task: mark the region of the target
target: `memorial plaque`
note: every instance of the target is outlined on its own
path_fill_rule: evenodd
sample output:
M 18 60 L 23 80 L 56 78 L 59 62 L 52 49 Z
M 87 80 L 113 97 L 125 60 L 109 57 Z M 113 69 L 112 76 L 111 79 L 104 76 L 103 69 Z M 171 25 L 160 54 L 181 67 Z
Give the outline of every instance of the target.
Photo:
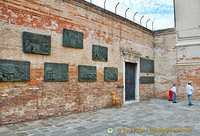
M 116 68 L 109 67 L 105 67 L 104 70 L 104 81 L 117 81 L 118 79 L 118 69 Z
M 71 30 L 65 29 L 63 29 L 63 46 L 65 47 L 80 48 L 82 49 L 83 47 L 83 33 L 81 32 Z
M 50 55 L 51 53 L 51 36 L 38 34 L 27 32 L 23 32 L 23 52 L 28 53 L 38 54 L 45 55 Z
M 140 84 L 153 84 L 154 82 L 154 77 L 140 77 Z
M 149 73 L 154 73 L 154 61 L 152 60 L 141 58 L 140 59 L 140 72 Z
M 30 62 L 26 61 L 22 61 L 6 60 L 0 60 L 0 82 L 18 81 L 30 81 Z
M 124 86 L 122 84 L 121 86 L 117 86 L 116 88 L 124 88 Z
M 46 61 L 44 68 L 44 80 L 47 81 L 53 81 L 57 82 L 68 81 L 68 64 L 60 63 L 47 63 Z
M 101 61 L 108 61 L 108 48 L 106 47 L 95 45 L 93 45 L 92 50 L 92 60 Z
M 97 81 L 97 75 L 96 66 L 89 66 L 79 65 L 78 68 L 78 81 L 82 82 L 86 82 Z

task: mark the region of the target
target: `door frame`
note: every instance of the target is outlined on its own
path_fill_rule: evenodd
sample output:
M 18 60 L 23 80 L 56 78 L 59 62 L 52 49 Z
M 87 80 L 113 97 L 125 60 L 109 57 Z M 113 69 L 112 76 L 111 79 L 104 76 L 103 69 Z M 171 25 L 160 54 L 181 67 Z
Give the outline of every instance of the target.
M 139 73 L 140 69 L 139 65 L 139 61 L 135 61 L 135 62 L 127 60 L 123 60 L 123 86 L 124 84 L 123 93 L 123 103 L 126 104 L 133 103 L 139 101 Z M 136 68 L 135 79 L 135 100 L 127 101 L 125 99 L 125 88 L 126 90 L 125 81 L 125 72 L 126 68 L 125 67 L 125 63 L 132 63 L 136 64 Z

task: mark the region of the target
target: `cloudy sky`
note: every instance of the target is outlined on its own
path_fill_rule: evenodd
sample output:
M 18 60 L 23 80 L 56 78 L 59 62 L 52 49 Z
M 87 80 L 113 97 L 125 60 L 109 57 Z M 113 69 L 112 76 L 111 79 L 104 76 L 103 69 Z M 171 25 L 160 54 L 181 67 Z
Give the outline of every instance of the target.
M 152 29 L 152 23 L 154 20 L 153 26 L 153 30 L 163 29 L 168 28 L 174 27 L 174 15 L 173 4 L 173 0 L 106 0 L 106 2 L 105 8 L 110 11 L 115 12 L 115 6 L 116 6 L 118 2 L 120 2 L 118 6 L 117 7 L 117 14 L 121 15 L 121 16 L 125 17 L 125 12 L 127 8 L 129 8 L 126 15 L 126 18 L 132 20 L 134 19 L 134 17 L 133 17 L 136 12 L 138 12 L 135 17 L 135 21 L 136 23 L 140 24 L 140 20 L 143 15 L 145 16 L 142 18 L 141 25 L 145 26 L 146 28 L 146 25 L 148 29 Z M 103 8 L 104 8 L 104 2 L 105 0 L 85 0 Z M 147 25 L 146 23 L 147 21 Z

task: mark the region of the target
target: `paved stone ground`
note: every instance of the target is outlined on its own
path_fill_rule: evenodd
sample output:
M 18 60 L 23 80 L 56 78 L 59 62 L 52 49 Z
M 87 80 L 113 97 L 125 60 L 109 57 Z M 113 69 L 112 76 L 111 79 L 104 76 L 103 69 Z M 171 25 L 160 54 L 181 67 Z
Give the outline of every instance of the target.
M 120 108 L 109 108 L 86 112 L 63 116 L 59 117 L 55 117 L 34 121 L 24 122 L 16 124 L 12 124 L 3 126 L 0 126 L 0 136 L 59 136 L 123 136 L 200 136 L 200 101 L 193 101 L 194 105 L 189 107 L 187 104 L 187 100 L 180 100 L 175 104 L 170 102 L 166 100 L 158 99 L 152 99 L 148 101 L 137 102 L 132 104 L 124 105 Z M 181 132 L 154 132 L 154 130 L 158 129 L 157 131 L 160 129 L 172 131 L 174 129 L 181 131 Z M 112 127 L 114 130 L 113 134 L 108 134 L 106 130 L 108 127 Z M 190 131 L 188 132 L 183 132 L 184 131 Z

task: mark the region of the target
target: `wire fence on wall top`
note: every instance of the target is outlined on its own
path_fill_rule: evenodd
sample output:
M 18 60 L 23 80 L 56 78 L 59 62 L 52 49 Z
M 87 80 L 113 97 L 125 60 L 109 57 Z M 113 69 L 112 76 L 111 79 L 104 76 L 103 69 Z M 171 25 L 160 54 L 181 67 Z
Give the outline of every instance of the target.
M 84 0 L 91 3 L 95 5 L 105 9 L 114 13 L 125 18 L 138 24 L 142 26 L 147 28 L 148 29 L 153 30 L 154 28 L 154 20 L 156 19 L 152 19 L 147 16 L 140 14 L 139 11 L 136 11 L 130 7 L 128 7 L 124 4 L 120 2 L 119 2 L 116 0 Z

